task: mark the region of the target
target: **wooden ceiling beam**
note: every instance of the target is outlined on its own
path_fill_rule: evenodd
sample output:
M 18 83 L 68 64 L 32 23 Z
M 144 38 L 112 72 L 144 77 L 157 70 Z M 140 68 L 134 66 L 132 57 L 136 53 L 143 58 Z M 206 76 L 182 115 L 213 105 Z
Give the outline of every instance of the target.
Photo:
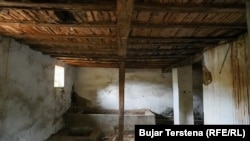
M 63 48 L 57 47 L 59 48 L 37 47 L 31 47 L 32 49 L 45 53 L 52 53 L 50 54 L 57 53 L 58 55 L 63 54 L 72 54 L 76 55 L 80 54 L 99 54 L 97 55 L 104 54 L 115 54 L 117 53 L 117 49 L 105 48 L 96 48 L 90 49 L 82 48 L 84 49 L 74 48 L 71 49 L 67 48 Z M 196 52 L 202 50 L 199 48 L 195 48 L 193 49 L 162 49 L 158 50 L 154 49 L 129 49 L 127 52 L 128 55 L 132 54 L 138 56 L 142 55 L 158 54 L 162 54 L 157 56 L 163 56 L 169 54 L 177 54 L 186 53 L 188 54 Z
M 216 23 L 165 23 L 159 24 L 139 23 L 131 23 L 131 28 L 207 28 L 226 29 L 244 29 L 242 30 L 247 29 L 247 25 L 245 24 L 234 24 L 228 23 L 230 24 Z M 75 28 L 73 27 L 81 28 L 79 27 L 86 28 L 86 27 L 93 28 L 117 28 L 117 24 L 114 22 L 103 22 L 83 23 L 73 23 L 69 24 L 55 23 L 43 23 L 23 22 L 14 22 L 0 21 L 0 25 L 9 26 L 21 27 L 24 26 L 30 26 L 49 27 L 53 27 L 57 28 L 64 27 Z
M 165 28 L 194 28 L 194 29 L 198 28 L 221 29 L 233 29 L 238 30 L 242 29 L 243 30 L 247 28 L 247 25 L 245 24 L 230 24 L 214 23 L 169 23 L 157 24 L 141 23 L 132 23 L 132 28 L 160 28 L 164 29 Z
M 206 42 L 215 43 L 219 41 L 226 41 L 236 39 L 233 37 L 169 37 L 161 38 L 145 37 L 130 37 L 129 39 L 129 43 L 138 42 L 143 42 L 147 41 L 145 42 L 157 43 L 161 42 L 162 43 L 173 42 L 177 43 L 188 42 L 197 42 L 195 43 Z
M 112 53 L 106 54 L 108 53 L 99 53 L 101 52 L 97 53 L 61 53 L 49 52 L 45 52 L 43 53 L 51 56 L 54 57 L 70 57 L 74 58 L 72 57 L 79 58 L 86 58 L 99 59 L 103 59 L 101 58 L 105 59 L 107 58 L 112 59 L 118 59 L 117 52 L 116 53 Z
M 191 55 L 191 56 L 184 59 L 179 60 L 173 63 L 167 67 L 163 69 L 162 70 L 163 73 L 167 72 L 171 72 L 172 71 L 172 67 L 173 68 L 184 66 L 191 65 L 200 61 L 202 61 L 203 56 L 203 52 L 201 52 L 194 55 Z
M 53 2 L 55 3 L 43 3 L 25 2 L 9 2 L 3 1 L 5 2 L 0 2 L 0 8 L 7 8 L 26 9 L 43 10 L 84 10 L 89 11 L 87 10 L 101 11 L 105 11 L 116 10 L 116 5 L 115 3 L 111 3 L 99 2 L 94 4 L 86 3 L 71 3 L 67 4 L 59 3 Z
M 79 59 L 99 60 L 111 59 L 119 61 L 119 57 L 117 55 L 111 54 L 83 54 L 67 53 L 61 54 L 63 53 L 48 53 L 44 52 L 44 54 L 49 55 L 52 57 L 61 58 L 67 57 Z M 144 54 L 146 55 L 136 55 L 138 56 L 131 55 L 130 57 L 130 55 L 126 57 L 126 60 L 132 60 L 132 59 L 136 61 L 137 60 L 142 60 L 159 59 L 182 59 L 187 57 L 191 55 L 189 54 L 180 54 L 162 55 L 148 55 Z
M 129 37 L 128 39 L 128 43 L 131 44 L 138 42 L 143 44 L 145 41 L 151 43 L 168 43 L 166 42 L 176 43 L 191 42 L 201 43 L 203 42 L 216 43 L 216 42 L 225 40 L 226 41 L 236 39 L 233 37 L 167 37 L 163 38 L 145 37 Z M 35 40 L 53 39 L 57 38 L 66 39 L 111 39 L 109 40 L 115 39 L 118 37 L 116 36 L 111 36 L 91 35 L 87 36 L 77 35 L 60 35 L 52 34 L 48 35 L 40 34 L 27 34 L 29 33 L 23 34 L 3 33 L 0 35 L 5 36 L 12 37 L 18 39 L 30 39 Z
M 184 42 L 174 41 L 176 42 L 168 41 L 170 42 L 165 42 L 159 43 L 161 42 L 155 43 L 157 42 L 141 43 L 137 43 L 133 42 L 129 43 L 129 48 L 137 48 L 137 47 L 141 48 L 151 46 L 153 47 L 156 46 L 154 47 L 159 46 L 157 47 L 162 46 L 185 46 L 200 47 L 204 47 L 204 45 L 209 46 L 213 45 L 217 45 L 219 43 L 215 42 L 197 42 L 199 43 L 195 42 Z
M 196 4 L 174 5 L 158 3 L 136 3 L 134 6 L 134 11 L 152 11 L 157 12 L 161 11 L 166 12 L 180 12 L 184 13 L 199 12 L 211 12 L 215 13 L 226 12 L 231 13 L 240 12 L 244 13 L 246 8 L 245 5 L 239 4 Z M 84 3 L 81 4 L 77 3 L 61 4 L 63 3 L 42 3 L 20 2 L 9 2 L 3 1 L 5 2 L 0 2 L 0 8 L 11 8 L 24 9 L 45 10 L 82 10 L 89 11 L 87 10 L 100 11 L 110 11 L 110 10 L 114 11 L 118 8 L 117 7 L 116 3 L 104 3 L 98 2 L 94 4 Z
M 78 67 L 88 67 L 105 68 L 118 68 L 119 63 L 86 63 L 76 62 L 64 61 L 65 63 Z M 131 69 L 160 69 L 169 65 L 169 63 L 164 63 L 158 64 L 154 62 L 149 63 L 151 64 L 136 63 L 126 64 L 125 67 Z
M 40 40 L 47 39 L 57 38 L 68 39 L 116 39 L 117 37 L 118 36 L 105 35 L 107 36 L 103 35 L 63 35 L 59 34 L 61 35 L 55 34 L 35 34 L 25 33 L 21 34 L 7 33 L 2 33 L 0 32 L 2 36 L 6 36 L 15 38 L 20 39 L 42 39 Z
M 117 63 L 109 62 L 105 63 L 101 63 L 95 62 L 97 63 L 89 62 L 83 62 L 79 61 L 75 62 L 74 61 L 60 60 L 62 61 L 68 64 L 69 64 L 80 67 L 92 67 L 107 68 L 118 68 L 119 64 Z
M 88 43 L 82 42 L 64 41 L 47 41 L 49 42 L 43 41 L 19 41 L 22 43 L 27 44 L 31 46 L 40 46 L 40 48 L 44 48 L 48 47 L 51 48 L 59 46 L 63 47 L 61 48 L 65 47 L 65 46 L 74 48 L 75 47 L 87 48 L 91 49 L 91 47 L 95 48 L 108 47 L 117 48 L 117 43 Z M 213 43 L 207 42 L 209 43 L 204 42 L 198 43 L 184 43 L 186 42 L 180 43 L 171 42 L 167 43 L 147 43 L 149 44 L 141 43 L 132 43 L 128 45 L 128 49 L 131 50 L 144 49 L 146 47 L 155 48 L 153 47 L 158 47 L 163 46 L 161 47 L 168 46 L 171 48 L 174 46 L 200 47 L 201 48 L 208 47 L 206 46 L 218 45 L 218 43 Z
M 80 60 L 62 59 L 58 59 L 60 60 L 66 63 L 67 63 L 78 66 L 79 67 L 93 67 L 110 68 L 119 68 L 119 62 L 109 61 L 103 62 L 105 61 L 84 61 Z M 155 68 L 160 69 L 169 65 L 170 63 L 171 62 L 154 61 L 137 61 L 129 62 L 131 61 L 126 61 L 126 63 L 125 67 L 128 68 Z
M 23 26 L 34 26 L 45 27 L 56 28 L 65 27 L 74 28 L 74 27 L 78 28 L 82 27 L 83 28 L 89 27 L 90 28 L 116 28 L 117 26 L 115 22 L 100 22 L 84 23 L 72 23 L 68 24 L 56 23 L 34 23 L 34 21 L 19 22 L 7 21 L 0 21 L 0 25 L 9 26 L 19 27 L 21 28 Z
M 92 43 L 88 42 L 88 43 L 72 41 L 49 41 L 29 40 L 20 40 L 20 42 L 31 45 L 37 45 L 41 46 L 42 45 L 49 46 L 53 47 L 54 45 L 59 46 L 72 46 L 72 47 L 76 46 L 87 47 L 92 46 L 101 47 L 99 48 L 104 47 L 111 47 L 109 46 L 117 47 L 117 43 Z
M 61 55 L 59 54 L 66 55 L 64 54 L 80 55 L 86 55 L 90 54 L 90 55 L 94 54 L 101 55 L 111 54 L 113 55 L 117 54 L 117 50 L 115 49 L 70 49 L 72 50 L 63 48 L 62 49 L 58 48 L 52 49 L 54 48 L 48 49 L 49 48 L 43 49 L 41 48 L 37 49 L 36 47 L 32 47 L 32 49 L 48 54 L 56 54 Z
M 135 10 L 140 11 L 149 11 L 160 12 L 158 11 L 164 12 L 171 12 L 190 13 L 197 12 L 201 13 L 206 12 L 206 13 L 210 12 L 215 13 L 237 13 L 244 13 L 245 11 L 245 5 L 241 4 L 182 4 L 176 5 L 172 4 L 146 3 L 137 3 L 135 6 Z

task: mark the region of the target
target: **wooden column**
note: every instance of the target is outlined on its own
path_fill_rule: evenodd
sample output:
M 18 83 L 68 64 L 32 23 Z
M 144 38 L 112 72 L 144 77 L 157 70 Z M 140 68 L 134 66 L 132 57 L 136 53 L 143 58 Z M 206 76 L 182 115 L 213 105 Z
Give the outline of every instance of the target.
M 248 34 L 248 40 L 246 49 L 247 55 L 246 53 L 247 63 L 247 77 L 249 81 L 250 79 L 250 69 L 249 71 L 250 65 L 250 0 L 247 0 L 246 3 L 246 18 L 247 22 Z M 250 106 L 250 93 L 248 90 L 248 103 Z M 247 86 L 249 91 L 250 88 L 250 83 L 248 80 L 248 82 Z M 248 115 L 250 115 L 250 108 L 248 111 Z M 249 122 L 250 124 L 250 120 L 249 118 Z
M 118 48 L 119 64 L 119 126 L 118 141 L 123 141 L 124 131 L 124 98 L 125 78 L 125 64 L 128 42 L 128 38 L 130 30 L 132 13 L 134 5 L 134 0 L 118 0 L 117 3 L 117 10 L 118 38 L 118 44 L 119 50 Z
M 250 43 L 250 0 L 247 0 L 246 3 L 246 14 L 247 18 L 246 16 L 247 21 L 248 35 L 248 39 Z M 249 48 L 250 44 L 249 42 L 248 46 Z
M 119 71 L 119 126 L 118 141 L 122 141 L 123 140 L 124 124 L 124 96 L 125 80 L 125 64 L 124 62 L 120 62 Z

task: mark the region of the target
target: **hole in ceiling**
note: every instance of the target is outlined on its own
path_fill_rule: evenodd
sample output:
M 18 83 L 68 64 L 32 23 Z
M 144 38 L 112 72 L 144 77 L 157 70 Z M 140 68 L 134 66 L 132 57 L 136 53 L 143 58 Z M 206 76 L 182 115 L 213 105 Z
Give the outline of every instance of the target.
M 76 21 L 74 17 L 70 12 L 66 11 L 54 11 L 55 14 L 58 18 L 59 19 L 61 20 L 58 22 L 63 23 L 75 23 Z

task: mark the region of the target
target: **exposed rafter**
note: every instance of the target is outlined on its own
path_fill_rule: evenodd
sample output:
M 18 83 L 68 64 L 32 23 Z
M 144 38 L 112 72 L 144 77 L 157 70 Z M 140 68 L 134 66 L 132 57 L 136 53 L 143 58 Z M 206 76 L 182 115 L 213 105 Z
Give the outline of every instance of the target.
M 202 51 L 201 53 L 198 53 L 187 58 L 179 60 L 165 68 L 162 69 L 162 72 L 171 72 L 172 70 L 172 68 L 176 68 L 177 67 L 191 65 L 198 62 L 202 60 L 203 55 Z
M 227 12 L 231 13 L 238 12 L 245 12 L 245 5 L 219 4 L 190 4 L 180 5 L 162 4 L 150 3 L 146 3 L 140 4 L 142 3 L 137 3 L 135 6 L 135 10 L 142 11 L 156 11 L 175 12 L 185 13 L 192 12 L 212 12 L 216 13 Z
M 245 24 L 230 24 L 210 23 L 166 23 L 158 24 L 140 23 L 131 23 L 131 27 L 134 28 L 206 28 L 225 29 L 247 29 L 247 25 Z M 67 27 L 72 28 L 76 27 L 81 28 L 79 27 L 86 28 L 86 27 L 93 28 L 116 28 L 117 26 L 117 24 L 113 22 L 104 22 L 84 23 L 77 23 L 71 24 L 51 23 L 43 23 L 25 22 L 21 23 L 15 22 L 8 22 L 0 21 L 0 25 L 21 27 L 24 26 L 37 26 L 54 28 Z
M 5 2 L 0 2 L 0 8 L 9 8 L 26 9 L 44 10 L 101 10 L 115 10 L 116 8 L 116 4 L 114 3 L 101 3 L 99 2 L 95 4 L 83 3 L 82 4 L 76 3 L 67 4 L 57 3 L 41 3 L 23 2 L 9 2 L 3 1 Z
M 233 13 L 234 12 L 245 12 L 245 5 L 219 4 L 194 4 L 176 5 L 149 3 L 136 3 L 134 6 L 134 11 L 154 11 L 175 12 L 181 12 L 185 13 L 190 12 L 229 12 Z M 48 9 L 54 10 L 58 9 L 59 10 L 100 10 L 98 11 L 105 10 L 116 10 L 117 6 L 115 3 L 102 3 L 98 2 L 95 4 L 87 4 L 89 3 L 82 4 L 78 4 L 74 3 L 68 4 L 56 3 L 58 4 L 52 3 L 40 3 L 20 2 L 0 2 L 0 8 L 11 8 L 28 9 L 32 9 L 41 10 L 39 9 L 50 10 Z

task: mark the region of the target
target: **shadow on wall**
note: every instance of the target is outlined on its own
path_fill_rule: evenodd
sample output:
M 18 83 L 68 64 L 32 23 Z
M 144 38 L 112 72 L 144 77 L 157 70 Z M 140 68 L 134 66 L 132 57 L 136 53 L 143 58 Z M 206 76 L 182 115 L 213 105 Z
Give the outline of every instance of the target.
M 73 112 L 75 113 L 87 111 L 91 110 L 91 108 L 90 108 L 92 104 L 93 103 L 89 100 L 85 98 L 78 95 L 78 93 L 76 93 L 74 88 L 75 86 L 75 84 L 73 84 L 71 94 L 71 107 L 69 108 L 69 112 Z

